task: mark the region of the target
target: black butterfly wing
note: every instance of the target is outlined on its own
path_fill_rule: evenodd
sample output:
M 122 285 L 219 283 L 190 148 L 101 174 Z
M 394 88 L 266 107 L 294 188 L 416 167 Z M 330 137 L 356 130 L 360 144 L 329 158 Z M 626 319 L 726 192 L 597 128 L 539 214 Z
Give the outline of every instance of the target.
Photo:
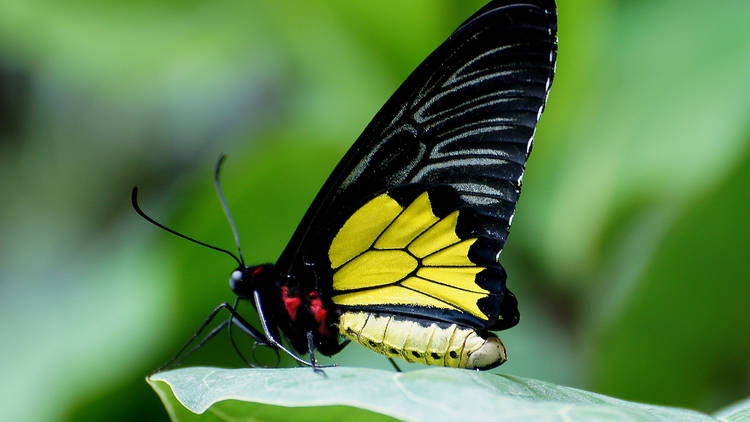
M 320 290 L 331 290 L 332 267 L 329 248 L 342 227 L 358 209 L 385 191 L 407 185 L 419 187 L 445 185 L 458 195 L 451 209 L 471 211 L 471 236 L 492 241 L 485 251 L 496 252 L 495 259 L 504 245 L 520 191 L 522 175 L 532 144 L 535 128 L 543 109 L 553 78 L 556 54 L 556 12 L 553 0 L 532 0 L 521 2 L 499 0 L 490 2 L 466 21 L 413 72 L 381 109 L 337 166 L 313 202 L 277 263 L 277 269 L 284 274 L 304 275 L 312 262 Z M 492 294 L 504 295 L 504 271 L 502 283 L 490 289 Z M 495 327 L 492 322 L 478 321 L 472 325 L 485 328 Z

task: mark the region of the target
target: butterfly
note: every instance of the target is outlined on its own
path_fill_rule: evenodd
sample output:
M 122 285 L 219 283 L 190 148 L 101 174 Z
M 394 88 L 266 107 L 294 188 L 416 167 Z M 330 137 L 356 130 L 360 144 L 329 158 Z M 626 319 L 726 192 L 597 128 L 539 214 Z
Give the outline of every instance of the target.
M 507 361 L 506 347 L 493 331 L 511 328 L 520 321 L 516 298 L 506 286 L 506 272 L 498 261 L 511 225 L 534 135 L 554 77 L 557 46 L 556 7 L 553 0 L 495 0 L 475 12 L 417 67 L 374 117 L 325 182 L 276 263 L 246 266 L 242 257 L 174 232 L 146 216 L 137 205 L 137 187 L 133 192 L 133 205 L 144 218 L 182 237 L 231 255 L 239 265 L 230 275 L 230 286 L 236 297 L 234 304 L 223 303 L 210 315 L 192 341 L 223 308 L 229 311 L 230 317 L 203 339 L 201 345 L 225 326 L 238 328 L 261 344 L 289 354 L 301 364 L 317 367 L 314 351 L 331 357 L 352 341 L 385 356 L 423 364 L 476 369 L 490 369 Z M 258 312 L 261 328 L 252 327 L 236 310 L 240 301 L 250 301 Z M 218 183 L 220 160 L 214 178 L 239 248 L 239 240 Z M 285 337 L 296 353 L 283 345 Z

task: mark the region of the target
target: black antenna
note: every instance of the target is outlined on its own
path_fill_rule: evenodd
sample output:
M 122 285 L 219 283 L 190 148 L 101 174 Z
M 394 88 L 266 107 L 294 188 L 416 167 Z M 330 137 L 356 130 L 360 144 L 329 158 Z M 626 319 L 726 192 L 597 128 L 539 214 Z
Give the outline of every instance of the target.
M 244 267 L 244 258 L 242 254 L 238 233 L 237 229 L 227 205 L 219 180 L 220 169 L 226 157 L 226 153 L 221 153 L 216 165 L 214 176 L 215 185 L 223 208 L 226 216 L 230 224 L 235 240 L 238 251 L 239 257 L 242 267 Z
M 244 269 L 244 263 L 234 255 L 230 251 L 213 246 L 184 235 L 159 223 L 147 215 L 143 212 L 138 204 L 137 198 L 138 188 L 136 185 L 132 191 L 132 197 L 131 195 L 132 204 L 136 212 L 144 219 L 160 228 L 180 237 L 203 246 L 225 253 L 232 257 Z

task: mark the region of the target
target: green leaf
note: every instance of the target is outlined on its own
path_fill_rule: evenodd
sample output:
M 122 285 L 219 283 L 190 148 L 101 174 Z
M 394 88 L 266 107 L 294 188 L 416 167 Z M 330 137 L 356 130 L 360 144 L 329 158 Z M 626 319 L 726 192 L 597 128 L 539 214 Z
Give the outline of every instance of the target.
M 559 386 L 540 381 L 490 373 L 446 368 L 432 368 L 400 373 L 381 370 L 344 367 L 325 368 L 325 376 L 306 368 L 264 369 L 226 369 L 202 367 L 190 367 L 159 373 L 147 379 L 160 397 L 174 421 L 205 420 L 236 421 L 240 420 L 267 421 L 293 420 L 298 421 L 324 421 L 355 417 L 359 420 L 387 420 L 391 417 L 406 420 L 483 420 L 588 421 L 597 420 L 620 421 L 717 421 L 712 417 L 695 411 L 629 402 L 568 387 Z M 733 409 L 733 415 L 739 415 L 741 410 Z M 747 420 L 740 417 L 732 422 Z
M 750 397 L 737 403 L 731 405 L 713 414 L 720 420 L 730 422 L 746 422 L 750 421 Z

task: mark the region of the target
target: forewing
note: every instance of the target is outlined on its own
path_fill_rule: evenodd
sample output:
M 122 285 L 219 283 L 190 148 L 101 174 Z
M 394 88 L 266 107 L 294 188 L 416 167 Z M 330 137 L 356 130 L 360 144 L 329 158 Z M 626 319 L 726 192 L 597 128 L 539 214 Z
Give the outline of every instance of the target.
M 535 128 L 544 106 L 553 77 L 556 53 L 556 9 L 552 0 L 533 0 L 518 2 L 504 0 L 491 2 L 466 21 L 413 72 L 377 114 L 335 169 L 314 201 L 278 262 L 277 269 L 288 274 L 302 274 L 303 262 L 318 264 L 317 278 L 319 282 L 330 276 L 323 267 L 329 267 L 327 252 L 337 232 L 356 210 L 377 194 L 400 185 L 449 185 L 458 195 L 458 208 L 470 210 L 480 216 L 477 236 L 494 240 L 498 253 L 504 245 L 519 193 L 524 167 L 532 144 Z M 330 287 L 323 280 L 321 288 Z

